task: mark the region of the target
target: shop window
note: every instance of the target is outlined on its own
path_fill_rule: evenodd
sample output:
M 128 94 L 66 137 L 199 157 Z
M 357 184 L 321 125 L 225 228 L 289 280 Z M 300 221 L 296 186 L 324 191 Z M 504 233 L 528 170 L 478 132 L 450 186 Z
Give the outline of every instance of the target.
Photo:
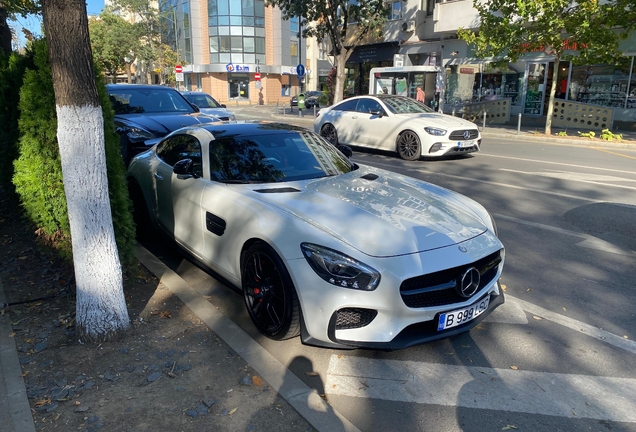
M 627 102 L 627 108 L 636 108 L 636 84 L 634 77 L 630 87 L 629 83 L 629 63 L 622 65 L 609 65 L 581 66 L 573 67 L 569 86 L 568 99 L 579 102 L 610 107 L 623 108 Z
M 281 96 L 290 96 L 291 88 L 291 86 L 287 84 L 283 84 L 281 87 Z
M 255 52 L 254 39 L 253 37 L 245 37 L 243 40 L 243 51 L 247 53 L 253 53 Z

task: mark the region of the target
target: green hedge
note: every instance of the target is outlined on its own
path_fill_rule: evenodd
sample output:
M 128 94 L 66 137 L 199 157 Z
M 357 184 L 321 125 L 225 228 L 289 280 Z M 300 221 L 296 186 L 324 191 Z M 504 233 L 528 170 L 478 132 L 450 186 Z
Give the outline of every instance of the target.
M 19 142 L 19 156 L 14 164 L 15 172 L 13 181 L 22 206 L 30 220 L 37 226 L 40 234 L 65 257 L 70 259 L 72 255 L 70 232 L 57 137 L 56 107 L 46 41 L 42 39 L 34 42 L 33 47 L 35 54 L 35 67 L 26 71 L 20 95 L 19 107 L 21 112 L 19 127 L 21 135 Z M 115 131 L 113 119 L 114 115 L 111 107 L 103 80 L 98 78 L 97 83 L 98 91 L 104 115 L 106 156 L 109 190 L 115 235 L 122 265 L 127 266 L 131 263 L 134 256 L 135 234 L 131 202 L 128 195 L 125 179 L 125 170 L 119 147 L 119 138 Z
M 33 51 L 28 48 L 25 55 L 14 53 L 7 55 L 0 49 L 0 102 L 0 126 L 0 172 L 0 186 L 6 190 L 13 191 L 12 177 L 14 172 L 13 163 L 18 154 L 17 145 L 19 138 L 18 120 L 20 113 L 18 106 L 20 96 L 19 92 L 22 85 L 24 73 L 27 67 L 33 68 Z

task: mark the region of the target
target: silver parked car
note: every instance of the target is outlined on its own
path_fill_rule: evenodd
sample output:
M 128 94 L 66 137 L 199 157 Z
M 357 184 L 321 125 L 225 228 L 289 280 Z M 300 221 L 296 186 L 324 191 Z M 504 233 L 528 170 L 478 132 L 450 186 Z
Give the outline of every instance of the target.
M 236 121 L 235 115 L 231 111 L 227 109 L 225 104 L 221 104 L 208 94 L 203 92 L 187 91 L 182 92 L 182 94 L 189 102 L 195 105 L 199 108 L 200 112 L 221 121 Z

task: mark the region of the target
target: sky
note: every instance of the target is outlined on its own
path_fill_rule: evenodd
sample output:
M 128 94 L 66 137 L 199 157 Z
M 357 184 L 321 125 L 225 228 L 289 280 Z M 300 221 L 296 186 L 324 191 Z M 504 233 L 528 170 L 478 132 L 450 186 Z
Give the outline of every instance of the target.
M 28 15 L 30 16 L 24 18 L 18 15 L 16 21 L 9 21 L 9 26 L 13 28 L 19 39 L 20 48 L 24 46 L 26 42 L 21 29 L 26 28 L 34 34 L 37 35 L 42 35 L 41 26 L 41 16 Z M 104 7 L 104 0 L 86 0 L 88 15 L 98 15 Z

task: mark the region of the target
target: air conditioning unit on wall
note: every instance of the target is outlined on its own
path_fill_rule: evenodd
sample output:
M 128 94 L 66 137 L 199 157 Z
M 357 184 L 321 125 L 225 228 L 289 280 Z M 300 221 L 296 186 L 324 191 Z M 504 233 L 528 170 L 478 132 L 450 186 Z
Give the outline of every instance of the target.
M 401 30 L 404 32 L 411 32 L 415 31 L 416 23 L 416 21 L 414 20 L 408 20 L 403 22 L 402 21 Z

